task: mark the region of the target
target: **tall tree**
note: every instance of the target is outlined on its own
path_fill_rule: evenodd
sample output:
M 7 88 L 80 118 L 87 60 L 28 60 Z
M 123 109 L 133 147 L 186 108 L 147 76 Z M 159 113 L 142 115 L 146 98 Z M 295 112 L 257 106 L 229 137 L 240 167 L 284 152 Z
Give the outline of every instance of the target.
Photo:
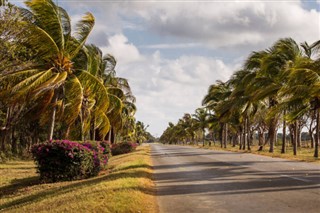
M 56 115 L 57 111 L 64 112 L 64 119 L 67 125 L 71 125 L 78 117 L 84 104 L 84 91 L 90 91 L 95 101 L 95 108 L 105 112 L 109 104 L 107 91 L 99 79 L 92 75 L 84 69 L 84 64 L 80 62 L 84 55 L 82 49 L 88 36 L 94 25 L 94 17 L 88 12 L 77 25 L 76 33 L 72 37 L 70 19 L 66 11 L 62 8 L 57 6 L 50 0 L 30 0 L 25 2 L 29 10 L 25 9 L 20 9 L 19 14 L 24 18 L 16 24 L 22 27 L 27 26 L 27 30 L 22 34 L 16 35 L 17 39 L 22 41 L 22 45 L 28 46 L 36 52 L 37 61 L 27 67 L 16 66 L 15 70 L 3 71 L 0 76 L 2 88 L 6 88 L 1 92 L 1 97 L 5 97 L 9 106 L 15 105 L 16 103 L 27 102 L 30 97 L 43 98 L 44 94 L 50 105 L 47 109 L 51 109 L 51 121 L 49 135 L 49 139 L 53 138 Z
M 199 108 L 197 109 L 196 110 L 194 115 L 193 113 L 193 117 L 196 123 L 197 127 L 201 130 L 202 134 L 202 138 L 203 146 L 205 146 L 205 131 L 208 125 L 208 115 L 207 111 L 203 108 Z

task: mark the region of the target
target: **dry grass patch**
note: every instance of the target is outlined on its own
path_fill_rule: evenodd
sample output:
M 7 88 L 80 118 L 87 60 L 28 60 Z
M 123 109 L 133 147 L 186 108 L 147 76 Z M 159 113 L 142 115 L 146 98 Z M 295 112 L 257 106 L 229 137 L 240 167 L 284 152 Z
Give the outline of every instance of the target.
M 0 186 L 0 210 L 7 212 L 120 212 L 158 212 L 154 190 L 154 184 L 152 180 L 152 171 L 149 146 L 137 147 L 137 151 L 128 154 L 116 156 L 111 158 L 109 164 L 109 173 L 102 174 L 97 177 L 79 181 L 75 181 L 46 184 L 39 183 L 33 162 L 11 162 L 4 164 L 0 164 L 1 185 Z
M 273 157 L 283 158 L 286 159 L 300 161 L 317 163 L 320 164 L 320 159 L 318 158 L 313 158 L 314 150 L 310 148 L 298 148 L 296 157 L 293 154 L 293 148 L 291 147 L 287 147 L 286 153 L 282 154 L 281 153 L 281 146 L 275 146 L 274 149 L 274 153 L 269 153 L 269 147 L 267 146 L 264 147 L 263 151 L 257 151 L 259 148 L 259 146 L 251 146 L 251 151 L 247 150 L 239 150 L 239 146 L 233 147 L 229 145 L 226 149 L 220 147 L 220 144 L 209 146 L 207 145 L 203 147 L 202 145 L 195 146 L 195 147 L 208 149 L 215 150 L 222 150 L 236 152 L 250 153 L 255 154 Z

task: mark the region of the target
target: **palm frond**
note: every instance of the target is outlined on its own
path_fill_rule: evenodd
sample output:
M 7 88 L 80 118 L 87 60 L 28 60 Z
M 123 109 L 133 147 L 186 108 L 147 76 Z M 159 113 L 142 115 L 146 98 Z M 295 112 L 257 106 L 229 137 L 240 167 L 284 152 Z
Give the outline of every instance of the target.
M 5 73 L 0 74 L 0 80 L 1 84 L 10 84 L 15 85 L 23 79 L 27 78 L 39 72 L 41 70 L 36 69 L 32 69 L 30 70 L 25 70 L 21 71 L 9 72 L 8 73 L 4 72 Z
M 108 93 L 116 96 L 120 99 L 123 100 L 121 99 L 125 99 L 125 95 L 121 89 L 116 87 L 110 87 L 112 88 L 107 88 Z
M 256 91 L 256 92 L 253 97 L 253 100 L 261 100 L 265 98 L 274 96 L 279 91 L 281 87 L 280 85 L 273 84 L 269 84 L 271 85 L 267 85 L 263 90 L 260 90 Z
M 64 116 L 65 114 L 64 119 L 67 124 L 72 124 L 76 119 L 79 115 L 81 111 L 82 102 L 83 98 L 83 89 L 80 82 L 77 77 L 73 76 L 70 76 L 68 81 L 66 81 L 65 86 L 65 96 L 64 103 L 65 101 Z
M 69 40 L 69 39 L 71 35 L 71 20 L 68 14 L 65 9 L 61 8 L 63 7 L 59 7 L 57 8 L 58 12 L 58 15 L 59 13 L 62 28 L 63 32 L 64 38 L 65 41 Z M 63 44 L 66 45 L 66 42 Z
M 59 53 L 59 48 L 53 39 L 50 34 L 43 29 L 33 24 L 26 22 L 20 21 L 22 22 L 17 23 L 17 27 L 24 29 L 25 29 L 23 33 L 18 35 L 19 37 L 20 44 L 26 46 L 32 49 L 37 52 L 36 53 L 37 57 L 45 59 L 47 59 L 51 58 Z
M 38 119 L 48 108 L 51 103 L 52 99 L 54 95 L 54 90 L 49 90 L 41 94 L 41 96 L 34 96 L 31 103 L 35 102 L 35 105 L 33 105 L 28 113 L 30 116 L 28 117 L 32 120 Z
M 44 83 L 34 91 L 35 96 L 36 95 L 43 92 L 44 91 L 51 90 L 57 88 L 59 88 L 66 80 L 68 76 L 68 74 L 65 70 L 64 72 L 55 74 L 55 75 L 46 82 Z
M 88 72 L 95 76 L 101 76 L 102 73 L 101 72 L 100 68 L 102 61 L 102 53 L 100 49 L 94 45 L 87 45 L 85 46 L 88 51 L 87 55 L 88 59 L 87 70 Z
M 105 74 L 109 74 L 113 75 L 114 74 L 114 70 L 117 63 L 116 59 L 110 54 L 108 54 L 104 56 L 102 60 L 103 61 L 103 65 L 102 69 Z
M 101 138 L 104 138 L 109 131 L 111 126 L 108 118 L 104 113 L 101 113 L 98 117 L 97 119 L 100 120 L 96 122 L 100 125 L 97 125 L 97 127 L 98 131 Z
M 244 68 L 247 70 L 251 70 L 260 69 L 264 59 L 268 54 L 266 51 L 262 51 L 258 52 L 252 52 L 249 56 L 247 60 L 245 61 Z
M 107 113 L 110 114 L 121 114 L 123 106 L 121 99 L 120 99 L 116 96 L 112 94 L 108 93 L 110 94 L 108 94 L 110 103 L 109 106 Z
M 29 91 L 33 89 L 38 86 L 52 76 L 52 70 L 50 69 L 48 70 L 42 71 L 23 80 L 17 84 L 12 88 L 12 92 L 14 93 L 18 91 L 27 87 Z
M 95 21 L 94 17 L 91 13 L 87 13 L 77 25 L 77 31 L 75 36 L 77 40 L 77 45 L 71 46 L 68 47 L 67 51 L 69 52 L 70 58 L 71 59 L 73 59 L 78 53 L 84 45 L 88 36 L 93 28 Z
M 109 100 L 108 93 L 101 80 L 98 78 L 92 75 L 88 72 L 87 71 L 79 70 L 76 76 L 78 76 L 77 77 L 81 83 L 83 89 L 85 90 L 90 89 L 90 90 L 94 96 L 94 98 L 96 101 L 95 110 L 104 112 L 107 111 L 109 104 Z
M 36 18 L 36 24 L 47 33 L 50 35 L 50 36 L 54 41 L 59 50 L 63 50 L 65 42 L 64 37 L 64 26 L 61 19 L 61 10 L 56 6 L 52 0 L 27 0 L 25 3 L 30 9 L 32 11 Z M 63 22 L 64 20 L 64 25 L 66 20 L 64 16 Z

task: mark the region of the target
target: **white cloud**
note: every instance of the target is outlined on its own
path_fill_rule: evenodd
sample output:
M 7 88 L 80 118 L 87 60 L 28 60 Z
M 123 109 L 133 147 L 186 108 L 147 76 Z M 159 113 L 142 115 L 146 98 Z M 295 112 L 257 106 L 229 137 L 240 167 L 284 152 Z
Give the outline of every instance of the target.
M 132 44 L 128 42 L 128 38 L 122 34 L 117 34 L 108 38 L 108 43 L 109 45 L 101 48 L 104 53 L 111 53 L 116 59 L 118 63 L 123 65 L 137 61 L 143 60 L 143 58 L 140 54 L 138 49 Z
M 144 1 L 118 2 L 111 1 L 101 2 L 80 2 L 74 10 L 82 13 L 89 10 L 95 14 L 96 18 L 96 26 L 93 32 L 93 36 L 103 31 L 109 36 L 115 34 L 121 34 L 126 29 L 152 32 L 153 34 L 167 38 L 174 38 L 179 41 L 176 45 L 176 48 L 184 48 L 183 44 L 195 45 L 194 47 L 200 47 L 213 49 L 226 47 L 241 50 L 251 47 L 254 50 L 262 47 L 267 48 L 277 39 L 285 37 L 291 37 L 295 39 L 299 42 L 307 41 L 311 43 L 319 39 L 320 33 L 320 13 L 315 10 L 307 10 L 302 7 L 301 1 L 278 1 L 280 2 L 259 0 L 253 1 L 189 1 L 182 3 L 179 1 L 166 1 L 164 2 L 148 0 Z M 145 47 L 157 49 L 171 48 L 165 43 L 150 44 Z
M 224 47 L 234 47 L 238 45 L 244 45 L 269 44 L 281 37 L 292 37 L 300 41 L 306 41 L 313 42 L 319 38 L 319 13 L 314 10 L 309 11 L 302 8 L 301 2 L 297 1 L 282 1 L 278 2 L 270 1 L 211 1 L 205 2 L 189 1 L 185 3 L 177 2 L 158 2 L 138 1 L 130 4 L 122 5 L 127 14 L 133 16 L 135 15 L 143 19 L 147 29 L 164 36 L 170 36 L 198 43 L 201 42 L 211 48 Z
M 166 127 L 169 121 L 176 121 L 186 112 L 193 113 L 195 109 L 201 106 L 201 102 L 210 84 L 212 84 L 217 80 L 227 80 L 232 73 L 234 67 L 226 64 L 220 60 L 208 57 L 192 56 L 181 56 L 176 59 L 168 59 L 162 56 L 158 50 L 150 56 L 144 56 L 144 60 L 118 65 L 117 72 L 120 76 L 124 76 L 129 79 L 132 89 L 137 99 L 137 108 L 138 106 L 137 118 L 150 125 L 149 130 L 159 136 Z
M 190 1 L 183 2 L 175 1 L 160 1 L 95 1 L 77 2 L 77 7 L 72 3 L 62 2 L 68 5 L 72 15 L 83 14 L 87 11 L 91 11 L 96 17 L 96 25 L 89 41 L 101 45 L 104 53 L 111 53 L 116 57 L 118 64 L 116 68 L 118 75 L 129 79 L 134 93 L 137 97 L 137 118 L 150 125 L 149 130 L 160 135 L 169 121 L 175 122 L 186 112 L 192 113 L 195 109 L 201 105 L 201 100 L 207 91 L 208 86 L 218 80 L 227 80 L 234 70 L 240 67 L 242 61 L 247 55 L 251 51 L 267 48 L 278 39 L 284 37 L 293 37 L 298 43 L 303 41 L 314 42 L 320 38 L 320 14 L 315 10 L 309 10 L 303 9 L 301 1 Z M 181 52 L 188 49 L 188 55 L 183 53 L 175 58 L 170 58 L 157 51 L 150 55 L 142 54 L 144 50 L 150 52 L 154 50 L 169 51 L 175 51 L 177 48 Z M 209 55 L 200 49 L 214 51 L 222 51 L 217 56 L 231 57 L 227 61 L 234 61 L 236 64 L 227 64 L 225 59 L 217 59 L 215 55 Z M 131 36 L 140 41 L 139 45 L 132 44 Z M 193 48 L 198 50 L 193 54 L 189 50 Z
M 145 45 L 139 46 L 139 48 L 156 49 L 179 49 L 188 48 L 198 47 L 202 46 L 198 43 L 180 43 L 170 44 L 165 43 L 161 44 Z

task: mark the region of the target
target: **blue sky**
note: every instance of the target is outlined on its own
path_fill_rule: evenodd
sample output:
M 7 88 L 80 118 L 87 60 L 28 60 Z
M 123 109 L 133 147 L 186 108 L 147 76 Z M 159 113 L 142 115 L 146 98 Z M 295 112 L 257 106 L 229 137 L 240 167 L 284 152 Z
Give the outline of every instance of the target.
M 137 119 L 149 125 L 148 131 L 159 137 L 170 121 L 175 123 L 185 113 L 193 113 L 196 108 L 201 106 L 201 101 L 207 91 L 208 86 L 218 80 L 227 80 L 241 65 L 250 52 L 264 49 L 270 47 L 277 39 L 285 37 L 293 37 L 298 43 L 306 41 L 311 43 L 320 39 L 320 1 L 308 1 L 244 0 L 233 1 L 229 0 L 176 1 L 172 0 L 154 1 L 144 0 L 134 1 L 95 1 L 83 0 L 79 1 L 55 0 L 58 4 L 66 9 L 74 21 L 79 20 L 84 13 L 88 11 L 94 14 L 96 18 L 96 25 L 88 41 L 97 45 L 105 52 L 116 56 L 118 63 L 116 69 L 119 76 L 127 78 L 137 99 Z M 22 1 L 10 1 L 20 5 Z

